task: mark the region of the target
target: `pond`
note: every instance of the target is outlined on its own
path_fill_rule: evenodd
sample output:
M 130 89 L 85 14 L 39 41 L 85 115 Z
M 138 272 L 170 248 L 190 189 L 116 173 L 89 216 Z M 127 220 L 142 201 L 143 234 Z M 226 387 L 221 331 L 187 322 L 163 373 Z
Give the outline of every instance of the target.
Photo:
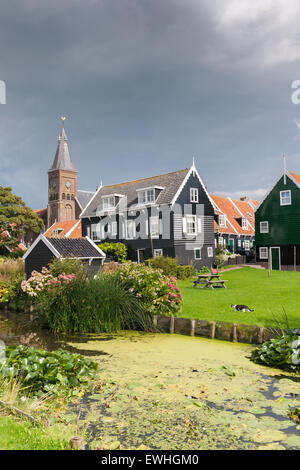
M 246 449 L 300 449 L 300 425 L 288 417 L 289 408 L 300 407 L 300 378 L 284 372 L 254 364 L 247 358 L 253 346 L 188 336 L 134 332 L 129 331 L 111 335 L 105 334 L 74 338 L 57 337 L 35 327 L 27 315 L 0 314 L 0 338 L 8 344 L 24 344 L 51 349 L 61 347 L 90 356 L 101 364 L 96 391 L 69 405 L 65 415 L 66 423 L 76 420 L 82 432 L 86 433 L 89 448 L 95 449 Z

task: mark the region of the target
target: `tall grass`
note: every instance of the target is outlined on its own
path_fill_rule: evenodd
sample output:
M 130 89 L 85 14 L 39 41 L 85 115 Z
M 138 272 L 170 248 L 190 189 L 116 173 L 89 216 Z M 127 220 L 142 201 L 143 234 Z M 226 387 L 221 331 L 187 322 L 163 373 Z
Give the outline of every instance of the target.
M 8 282 L 20 275 L 22 275 L 25 273 L 24 264 L 22 260 L 23 259 L 21 259 L 0 258 L 0 280 Z
M 38 302 L 37 307 L 38 316 L 43 326 L 49 328 L 55 332 L 71 333 L 112 332 L 124 329 L 152 330 L 152 316 L 138 299 L 124 288 L 119 279 L 115 276 L 106 274 L 102 274 L 99 278 L 89 278 L 78 276 L 69 284 L 61 287 L 59 291 L 54 289 L 45 291 Z

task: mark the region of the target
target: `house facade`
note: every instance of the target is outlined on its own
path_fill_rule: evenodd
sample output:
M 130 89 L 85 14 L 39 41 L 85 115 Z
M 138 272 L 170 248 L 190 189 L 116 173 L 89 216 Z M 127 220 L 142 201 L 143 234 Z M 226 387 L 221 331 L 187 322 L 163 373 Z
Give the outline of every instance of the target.
M 270 269 L 281 270 L 300 270 L 300 175 L 287 171 L 285 171 L 278 179 L 255 210 L 255 231 L 256 259 L 258 263 Z
M 252 252 L 254 244 L 255 234 L 255 220 L 254 209 L 258 203 L 254 200 L 248 200 L 243 197 L 239 200 L 228 197 L 226 197 L 211 195 L 214 205 L 214 218 L 215 246 L 219 245 L 227 249 L 233 253 L 248 255 Z
M 193 162 L 192 167 L 162 175 L 113 185 L 100 187 L 81 214 L 83 236 L 88 236 L 96 243 L 111 241 L 121 242 L 127 245 L 129 258 L 134 261 L 141 262 L 150 257 L 162 255 L 172 257 L 177 257 L 180 264 L 193 264 L 197 269 L 204 265 L 211 266 L 215 257 L 214 234 L 214 210 L 213 203 Z

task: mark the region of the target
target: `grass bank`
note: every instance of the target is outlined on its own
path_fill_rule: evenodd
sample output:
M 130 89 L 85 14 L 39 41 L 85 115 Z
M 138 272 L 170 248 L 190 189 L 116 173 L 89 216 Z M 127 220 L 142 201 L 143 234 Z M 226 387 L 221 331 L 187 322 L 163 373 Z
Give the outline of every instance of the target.
M 222 278 L 228 280 L 226 289 L 207 289 L 193 288 L 193 283 L 191 279 L 178 282 L 183 295 L 183 305 L 182 312 L 177 316 L 188 318 L 232 322 L 269 327 L 276 326 L 273 314 L 278 318 L 282 318 L 284 308 L 288 316 L 290 328 L 300 328 L 300 272 L 271 271 L 270 278 L 267 270 L 263 270 L 248 267 L 230 271 L 222 274 Z M 232 304 L 247 304 L 254 312 L 236 312 L 229 306 Z

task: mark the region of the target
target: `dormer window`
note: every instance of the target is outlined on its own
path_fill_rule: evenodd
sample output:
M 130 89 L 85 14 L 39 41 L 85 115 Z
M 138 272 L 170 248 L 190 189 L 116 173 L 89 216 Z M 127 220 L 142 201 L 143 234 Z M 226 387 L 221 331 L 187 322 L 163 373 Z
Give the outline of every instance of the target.
M 111 209 L 115 207 L 115 197 L 113 196 L 109 196 L 107 197 L 103 197 L 103 208 L 104 210 Z
M 52 233 L 54 237 L 58 237 L 60 234 L 61 233 L 63 232 L 63 228 L 56 228 L 55 230 L 54 228 Z
M 153 188 L 154 189 L 143 190 L 138 192 L 138 200 L 139 204 L 143 204 L 152 203 L 155 201 L 155 189 Z
M 287 191 L 280 191 L 280 205 L 291 205 L 291 191 L 289 190 L 285 190 Z
M 248 220 L 244 218 L 242 218 L 242 229 L 244 230 L 248 230 Z
M 218 217 L 219 226 L 222 227 L 226 227 L 226 215 L 221 215 L 221 213 Z

